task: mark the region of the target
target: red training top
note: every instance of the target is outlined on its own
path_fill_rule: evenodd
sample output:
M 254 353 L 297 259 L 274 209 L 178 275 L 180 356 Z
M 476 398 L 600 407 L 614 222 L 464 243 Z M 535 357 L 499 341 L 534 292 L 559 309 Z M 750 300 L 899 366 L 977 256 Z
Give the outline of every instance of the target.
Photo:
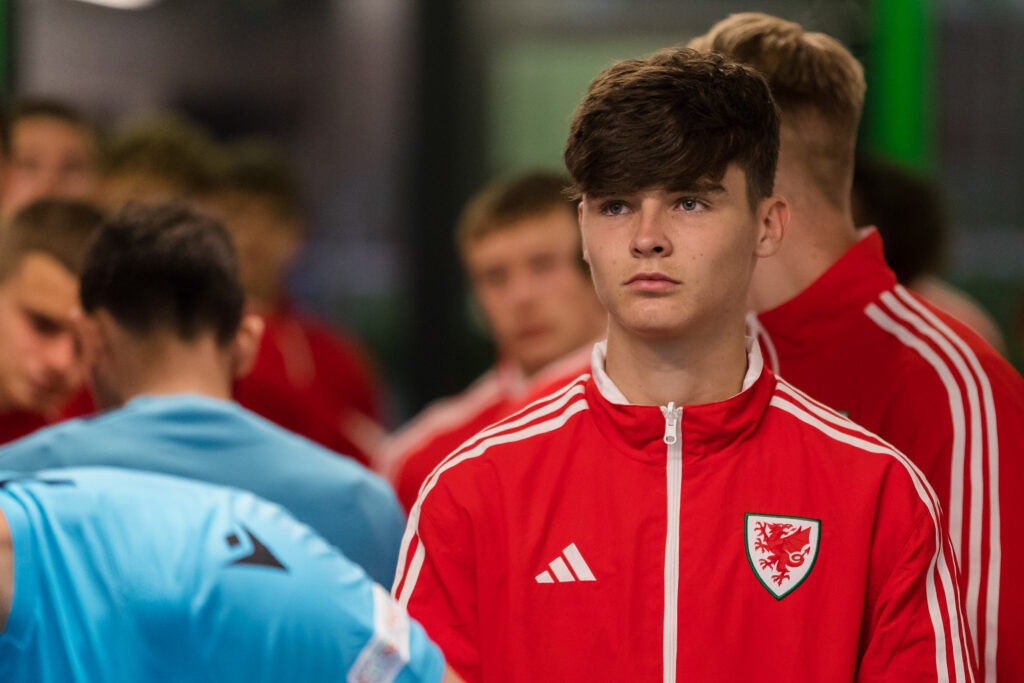
M 884 442 L 774 377 L 752 344 L 743 391 L 723 402 L 687 407 L 630 405 L 605 374 L 602 343 L 590 374 L 477 435 L 445 459 L 425 483 L 410 516 L 393 591 L 467 681 L 754 681 L 766 676 L 794 682 L 968 680 L 973 666 L 955 588 L 955 566 L 932 490 L 916 467 Z
M 528 380 L 517 365 L 509 361 L 500 363 L 480 377 L 462 393 L 433 402 L 392 437 L 381 452 L 379 468 L 388 474 L 406 511 L 410 510 L 415 501 L 422 483 L 436 466 L 452 451 L 476 433 L 576 377 L 588 369 L 591 344 L 550 364 Z
M 752 320 L 771 368 L 816 399 L 840 411 L 900 449 L 926 474 L 946 512 L 949 534 L 960 564 L 961 587 L 984 681 L 1024 681 L 1024 582 L 1018 581 L 1024 558 L 1024 379 L 966 325 L 936 309 L 899 285 L 884 260 L 880 236 L 872 230 L 800 295 Z
M 357 429 L 368 419 L 378 423 L 381 419 L 379 393 L 369 359 L 358 344 L 309 315 L 296 311 L 286 304 L 264 314 L 265 328 L 252 371 L 236 383 L 234 397 L 243 406 L 284 427 L 345 455 L 349 455 L 366 464 L 370 459 Z

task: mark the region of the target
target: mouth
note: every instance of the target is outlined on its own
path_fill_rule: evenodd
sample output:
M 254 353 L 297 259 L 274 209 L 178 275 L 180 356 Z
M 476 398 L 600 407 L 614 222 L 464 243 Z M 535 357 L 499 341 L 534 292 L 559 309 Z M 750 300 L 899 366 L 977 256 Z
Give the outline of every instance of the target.
M 667 291 L 677 285 L 681 284 L 680 281 L 661 273 L 638 273 L 627 280 L 624 284 L 636 290 L 651 292 L 662 292 Z
M 29 379 L 29 385 L 32 392 L 36 395 L 42 397 L 48 397 L 62 394 L 68 392 L 68 382 L 62 380 L 52 379 Z
M 516 334 L 516 338 L 521 341 L 525 341 L 544 336 L 548 330 L 547 326 L 538 325 L 519 329 Z

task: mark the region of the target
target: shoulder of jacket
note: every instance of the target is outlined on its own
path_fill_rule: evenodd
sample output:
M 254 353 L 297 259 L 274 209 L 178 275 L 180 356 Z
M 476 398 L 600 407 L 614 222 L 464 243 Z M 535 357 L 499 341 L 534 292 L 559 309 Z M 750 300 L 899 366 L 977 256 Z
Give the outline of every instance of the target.
M 501 461 L 505 458 L 537 452 L 550 452 L 553 443 L 574 437 L 567 435 L 563 429 L 575 416 L 586 410 L 587 406 L 582 390 L 584 378 L 579 378 L 565 386 L 478 432 L 449 454 L 434 470 L 427 479 L 436 481 L 445 474 L 458 468 L 465 473 L 487 464 L 501 467 Z

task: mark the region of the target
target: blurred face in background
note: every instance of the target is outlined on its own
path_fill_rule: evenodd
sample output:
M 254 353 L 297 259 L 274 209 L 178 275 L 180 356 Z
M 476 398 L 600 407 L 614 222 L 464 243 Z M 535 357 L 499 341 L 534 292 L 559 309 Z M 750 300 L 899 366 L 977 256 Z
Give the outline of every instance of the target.
M 28 252 L 15 270 L 0 285 L 0 410 L 25 410 L 46 415 L 57 411 L 79 387 L 84 379 L 73 328 L 73 315 L 78 306 L 78 281 L 59 261 L 41 252 Z
M 92 132 L 83 126 L 52 116 L 38 115 L 19 119 L 12 125 L 9 157 L 4 160 L 0 207 L 4 216 L 8 216 L 35 199 L 46 196 L 56 196 L 88 200 L 95 200 L 99 185 L 98 166 L 98 144 Z
M 249 192 L 231 191 L 222 194 L 215 203 L 214 213 L 221 218 L 231 234 L 237 252 L 241 281 L 247 296 L 258 304 L 272 306 L 283 293 L 285 278 L 302 242 L 302 230 L 297 218 L 286 216 L 275 201 Z
M 575 215 L 561 207 L 548 212 L 517 221 L 480 237 L 466 245 L 463 256 L 474 295 L 480 305 L 501 355 L 518 363 L 528 376 L 545 366 L 600 336 L 606 326 L 606 317 L 582 264 L 578 225 Z
M 130 202 L 138 202 L 152 204 L 186 201 L 191 199 L 187 190 L 174 180 L 146 171 L 131 171 L 125 170 L 103 176 L 98 195 L 100 204 L 106 209 L 114 214 Z

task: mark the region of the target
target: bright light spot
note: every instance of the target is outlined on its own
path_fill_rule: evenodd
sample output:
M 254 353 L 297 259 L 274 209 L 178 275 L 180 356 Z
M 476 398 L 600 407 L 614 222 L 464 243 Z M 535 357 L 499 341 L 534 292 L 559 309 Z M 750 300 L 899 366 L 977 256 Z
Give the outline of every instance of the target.
M 142 9 L 156 4 L 162 0 L 80 0 L 83 2 L 118 9 L 129 9 L 127 10 Z

